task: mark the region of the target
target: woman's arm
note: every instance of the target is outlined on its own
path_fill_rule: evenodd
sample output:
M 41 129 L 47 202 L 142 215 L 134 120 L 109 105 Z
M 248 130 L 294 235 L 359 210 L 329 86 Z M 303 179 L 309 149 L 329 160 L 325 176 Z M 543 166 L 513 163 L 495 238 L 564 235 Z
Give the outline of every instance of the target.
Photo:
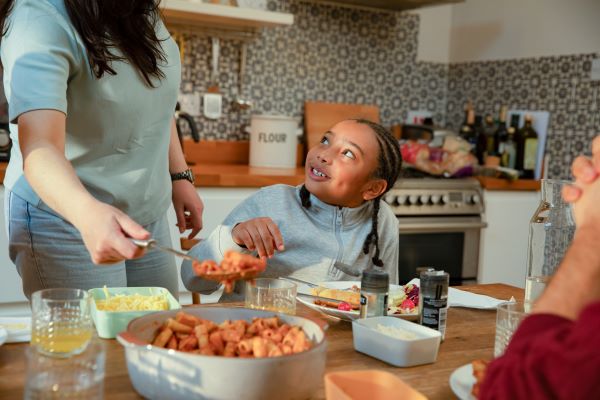
M 190 239 L 196 236 L 202 228 L 202 216 L 204 205 L 193 184 L 185 179 L 172 182 L 172 199 L 177 218 L 177 224 L 181 234 L 187 229 L 193 229 L 187 237 Z M 171 126 L 171 130 L 169 150 L 169 172 L 173 174 L 185 171 L 188 167 L 182 150 L 176 130 L 175 120 L 173 120 Z
M 143 252 L 127 238 L 147 239 L 150 235 L 147 231 L 119 210 L 97 200 L 86 190 L 69 162 L 65 157 L 66 116 L 63 112 L 52 110 L 36 110 L 21 114 L 18 118 L 20 148 L 23 155 L 23 167 L 25 176 L 34 190 L 47 205 L 61 215 L 79 230 L 94 263 L 108 263 L 141 256 Z

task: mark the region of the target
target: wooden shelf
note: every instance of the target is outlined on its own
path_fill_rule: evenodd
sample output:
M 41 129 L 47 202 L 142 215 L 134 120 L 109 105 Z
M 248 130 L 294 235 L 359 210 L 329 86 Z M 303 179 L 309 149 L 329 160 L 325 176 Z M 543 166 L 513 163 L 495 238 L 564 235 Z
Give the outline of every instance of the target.
M 239 29 L 250 28 L 254 29 L 266 27 L 287 26 L 293 24 L 294 14 L 283 13 L 231 6 L 205 3 L 200 0 L 161 0 L 161 8 L 164 16 L 168 24 L 170 23 L 188 25 L 199 25 L 220 28 L 230 28 Z

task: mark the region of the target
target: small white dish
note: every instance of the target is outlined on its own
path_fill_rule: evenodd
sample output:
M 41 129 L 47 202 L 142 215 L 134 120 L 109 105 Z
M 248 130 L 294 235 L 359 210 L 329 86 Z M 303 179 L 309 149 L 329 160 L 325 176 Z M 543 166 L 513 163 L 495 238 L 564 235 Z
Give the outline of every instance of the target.
M 475 377 L 473 375 L 473 371 L 471 362 L 458 368 L 450 375 L 449 382 L 451 389 L 457 397 L 461 400 L 476 400 L 475 398 L 471 393 L 472 388 L 476 381 Z
M 6 330 L 4 328 L 0 327 L 0 346 L 5 343 L 8 335 Z
M 307 294 L 311 294 L 310 289 L 307 285 L 299 284 L 297 286 L 297 300 L 301 303 L 312 309 L 320 312 L 324 314 L 348 321 L 352 321 L 359 318 L 359 310 L 348 311 L 344 311 L 329 307 L 314 304 L 314 299 L 303 295 Z M 327 282 L 321 282 L 317 285 L 328 288 L 344 290 L 352 288 L 354 286 L 360 287 L 360 281 L 329 281 Z M 406 314 L 388 314 L 392 317 L 413 320 L 419 319 L 418 308 L 415 308 L 414 313 Z M 390 291 L 403 290 L 403 285 L 396 285 L 392 284 L 390 287 Z
M 354 320 L 352 324 L 354 349 L 358 351 L 398 367 L 407 367 L 432 363 L 436 360 L 441 339 L 441 332 L 405 320 L 388 316 Z M 399 339 L 381 332 L 377 328 L 379 324 L 388 327 L 397 328 L 414 334 L 417 338 L 409 339 Z
M 7 333 L 6 343 L 10 343 L 27 342 L 31 340 L 31 317 L 0 317 L 0 328 L 3 328 Z

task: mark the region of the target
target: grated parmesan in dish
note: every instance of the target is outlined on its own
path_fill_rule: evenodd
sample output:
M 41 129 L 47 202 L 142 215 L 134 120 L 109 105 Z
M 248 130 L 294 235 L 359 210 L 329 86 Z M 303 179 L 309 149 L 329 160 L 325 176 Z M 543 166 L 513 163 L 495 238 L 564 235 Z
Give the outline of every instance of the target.
M 384 324 L 378 324 L 376 330 L 381 333 L 397 339 L 408 340 L 413 340 L 419 338 L 416 334 L 410 331 L 401 328 L 383 325 Z

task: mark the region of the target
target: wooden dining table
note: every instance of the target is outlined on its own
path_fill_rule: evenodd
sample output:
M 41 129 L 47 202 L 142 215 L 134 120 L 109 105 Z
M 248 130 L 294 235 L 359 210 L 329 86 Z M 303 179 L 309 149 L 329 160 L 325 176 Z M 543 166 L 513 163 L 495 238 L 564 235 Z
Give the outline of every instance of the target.
M 436 363 L 407 368 L 398 368 L 353 350 L 352 327 L 349 322 L 330 318 L 299 304 L 297 310 L 297 315 L 324 318 L 329 326 L 325 336 L 328 343 L 326 372 L 370 369 L 385 370 L 397 376 L 430 399 L 455 399 L 449 385 L 449 377 L 456 369 L 476 359 L 491 359 L 493 355 L 496 311 L 464 308 L 449 308 L 448 313 L 445 340 L 441 343 Z M 0 399 L 23 399 L 26 367 L 26 343 L 0 345 Z M 140 399 L 130 381 L 126 366 L 124 348 L 115 340 L 103 340 L 106 345 L 105 399 Z M 487 284 L 485 285 L 461 286 L 462 290 L 507 300 L 513 297 L 522 301 L 524 293 L 522 289 L 502 284 Z M 324 383 L 322 382 L 315 394 L 314 399 L 325 399 Z

